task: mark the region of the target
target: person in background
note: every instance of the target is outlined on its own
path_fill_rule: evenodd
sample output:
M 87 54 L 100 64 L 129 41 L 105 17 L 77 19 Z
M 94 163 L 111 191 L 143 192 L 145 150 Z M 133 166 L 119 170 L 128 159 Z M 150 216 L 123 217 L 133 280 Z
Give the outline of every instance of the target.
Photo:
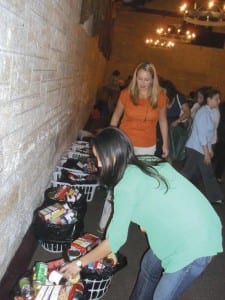
M 191 108 L 191 116 L 193 120 L 195 116 L 200 107 L 203 105 L 204 101 L 204 95 L 207 90 L 208 89 L 211 87 L 202 87 L 198 89 L 197 89 L 195 93 L 195 102 Z
M 133 76 L 129 74 L 127 78 L 124 80 L 124 84 L 121 86 L 121 90 L 127 88 L 129 85 L 133 77 Z
M 193 120 L 196 114 L 199 109 L 204 103 L 204 100 L 205 94 L 208 92 L 206 91 L 212 88 L 208 86 L 205 86 L 200 88 L 196 91 L 196 103 L 192 106 L 191 110 L 191 114 L 192 120 Z M 216 126 L 215 127 L 212 143 L 212 147 L 214 150 L 217 140 L 217 130 L 220 118 L 220 113 L 218 107 L 216 107 L 212 110 L 214 122 Z
M 120 93 L 121 87 L 123 85 L 123 81 L 119 78 L 120 74 L 120 71 L 118 70 L 114 70 L 112 73 L 110 78 L 109 81 L 105 87 L 107 91 L 108 95 L 108 100 L 107 98 L 108 105 L 108 109 L 110 113 L 110 118 L 114 110 Z
M 143 155 L 147 154 L 151 155 L 155 153 L 156 147 L 156 125 L 158 121 L 162 136 L 162 156 L 167 158 L 168 152 L 168 131 L 166 115 L 167 98 L 164 92 L 159 85 L 156 71 L 154 65 L 149 63 L 141 63 L 136 68 L 134 72 L 133 77 L 127 89 L 122 90 L 110 123 L 111 126 L 118 126 L 127 134 L 134 146 L 135 153 L 139 155 Z
M 175 127 L 179 125 L 181 123 L 188 121 L 190 117 L 190 109 L 188 104 L 185 98 L 182 94 L 178 92 L 174 84 L 169 80 L 162 80 L 161 82 L 160 80 L 160 85 L 165 89 L 168 100 L 167 111 L 166 113 L 169 126 Z
M 215 255 L 222 251 L 222 226 L 218 216 L 213 208 L 201 192 L 180 174 L 169 164 L 151 156 L 147 159 L 139 159 L 135 156 L 133 147 L 127 136 L 118 128 L 107 127 L 93 138 L 93 152 L 97 159 L 101 172 L 100 176 L 103 183 L 114 189 L 114 213 L 106 234 L 106 238 L 94 250 L 74 261 L 62 267 L 61 271 L 67 279 L 73 278 L 83 268 L 91 263 L 102 259 L 110 253 L 116 253 L 127 240 L 129 225 L 133 222 L 144 228 L 150 245 L 142 260 L 141 267 L 134 289 L 129 300 L 146 300 L 150 299 L 159 300 L 176 300 L 205 269 Z
M 201 107 L 196 114 L 193 122 L 191 134 L 186 144 L 187 152 L 187 158 L 184 166 L 181 172 L 187 179 L 192 180 L 196 178 L 200 174 L 204 184 L 206 193 L 208 200 L 212 203 L 222 203 L 223 198 L 223 194 L 221 189 L 217 182 L 215 177 L 213 168 L 211 163 L 213 155 L 213 151 L 212 146 L 214 142 L 215 131 L 217 126 L 214 115 L 214 109 L 218 108 L 220 101 L 220 93 L 217 89 L 211 88 L 205 92 L 204 99 L 204 103 Z
M 169 153 L 168 160 L 171 164 L 175 160 L 183 160 L 185 153 L 185 148 L 186 136 L 188 135 L 190 120 L 190 109 L 185 97 L 180 93 L 179 93 L 174 85 L 170 80 L 162 79 L 160 82 L 160 86 L 165 89 L 168 99 L 168 103 L 166 112 L 168 124 L 169 138 Z M 158 145 L 157 154 L 159 151 L 161 140 L 160 132 L 158 130 Z

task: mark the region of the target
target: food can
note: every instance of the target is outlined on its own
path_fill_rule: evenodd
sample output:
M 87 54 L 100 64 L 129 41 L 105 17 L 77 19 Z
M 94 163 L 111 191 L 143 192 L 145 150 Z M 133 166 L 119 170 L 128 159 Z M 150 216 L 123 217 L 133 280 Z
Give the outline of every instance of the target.
M 30 281 L 28 277 L 24 277 L 19 280 L 19 284 L 20 290 L 22 290 L 28 286 L 29 288 L 30 284 Z
M 49 275 L 48 280 L 49 278 L 49 281 L 57 285 L 60 285 L 65 284 L 66 280 L 63 276 L 64 275 L 60 272 L 56 270 L 53 270 Z
M 47 279 L 48 265 L 46 263 L 42 262 L 38 262 L 35 264 L 33 276 L 33 281 L 36 281 L 41 283 L 45 283 L 46 279 Z
M 28 300 L 29 300 L 33 299 L 34 295 L 34 292 L 32 286 L 31 288 L 31 283 L 29 278 L 28 277 L 24 277 L 19 280 L 19 284 L 21 296 Z

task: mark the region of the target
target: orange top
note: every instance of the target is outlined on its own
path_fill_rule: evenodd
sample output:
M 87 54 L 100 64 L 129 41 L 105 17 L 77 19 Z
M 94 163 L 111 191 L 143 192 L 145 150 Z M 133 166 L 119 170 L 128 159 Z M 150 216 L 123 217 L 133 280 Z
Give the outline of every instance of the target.
M 158 99 L 158 104 L 157 108 L 153 109 L 149 103 L 147 99 L 140 99 L 137 105 L 133 104 L 130 97 L 129 92 L 127 89 L 121 91 L 119 100 L 120 100 L 124 107 L 124 112 L 123 117 L 121 121 L 120 127 L 130 139 L 134 146 L 139 147 L 150 147 L 156 145 L 156 127 L 159 116 L 160 110 L 166 106 L 167 102 L 167 98 L 163 91 L 160 93 Z

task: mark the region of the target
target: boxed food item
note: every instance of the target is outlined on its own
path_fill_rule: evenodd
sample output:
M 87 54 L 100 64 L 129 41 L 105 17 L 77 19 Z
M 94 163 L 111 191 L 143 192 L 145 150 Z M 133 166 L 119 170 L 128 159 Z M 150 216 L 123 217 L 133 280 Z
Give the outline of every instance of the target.
M 35 263 L 32 269 L 32 272 L 27 272 L 28 276 L 20 279 L 15 290 L 16 295 L 14 296 L 14 300 L 32 299 L 33 300 L 62 300 L 83 299 L 84 286 L 80 278 L 80 274 L 78 274 L 74 277 L 69 280 L 63 277 L 63 273 L 60 272 L 61 267 L 63 266 L 65 262 L 64 258 L 59 258 L 45 262 L 40 261 Z
M 56 204 L 48 206 L 48 207 L 41 209 L 38 213 L 41 218 L 45 221 L 47 222 L 48 221 L 53 220 L 64 214 L 66 210 L 63 206 L 57 203 Z
M 100 243 L 101 239 L 97 236 L 89 233 L 86 233 L 77 239 L 72 242 L 70 247 L 67 251 L 67 253 L 69 260 L 73 260 L 78 258 L 79 257 L 84 255 Z

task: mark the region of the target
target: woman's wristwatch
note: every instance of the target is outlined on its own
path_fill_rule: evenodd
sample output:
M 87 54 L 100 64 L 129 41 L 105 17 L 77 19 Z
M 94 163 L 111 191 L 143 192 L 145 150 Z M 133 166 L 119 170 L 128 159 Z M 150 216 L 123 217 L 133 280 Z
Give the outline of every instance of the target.
M 77 266 L 82 269 L 83 267 L 81 260 L 77 260 L 75 261 Z

